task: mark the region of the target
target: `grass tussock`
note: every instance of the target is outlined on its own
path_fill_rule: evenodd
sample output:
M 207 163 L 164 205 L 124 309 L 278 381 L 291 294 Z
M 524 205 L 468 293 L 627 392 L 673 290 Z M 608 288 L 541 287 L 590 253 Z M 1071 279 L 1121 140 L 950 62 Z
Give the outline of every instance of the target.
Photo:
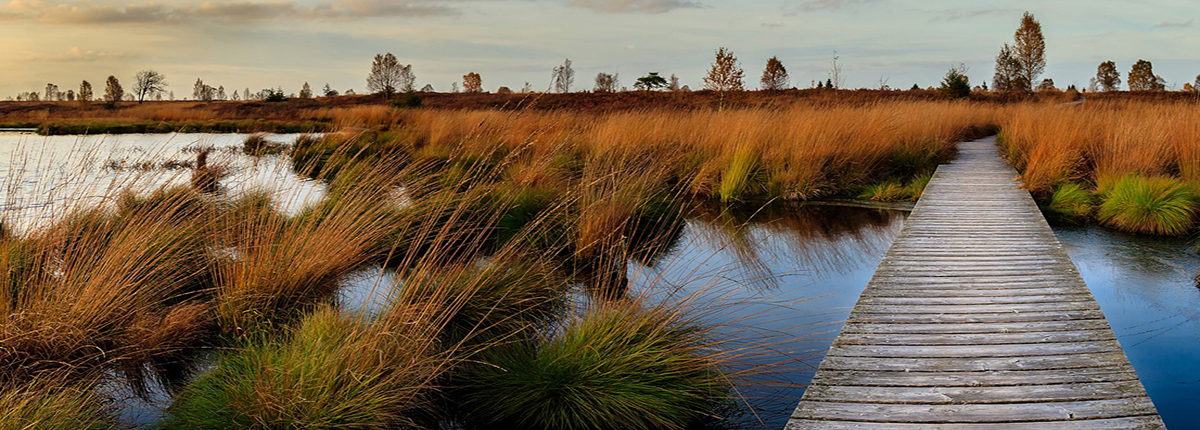
M 103 399 L 89 389 L 76 386 L 61 387 L 57 382 L 35 382 L 28 386 L 0 391 L 0 430 L 47 429 L 111 430 L 119 428 L 104 406 Z
M 1055 187 L 1048 200 L 1040 207 L 1051 223 L 1072 224 L 1080 224 L 1090 220 L 1095 210 L 1096 198 L 1091 191 L 1078 184 L 1072 183 L 1064 183 Z
M 1197 196 L 1191 188 L 1179 179 L 1158 176 L 1150 177 L 1132 174 L 1115 179 L 1110 179 L 1103 181 L 1099 192 L 1103 201 L 1099 207 L 1097 216 L 1102 223 L 1122 230 L 1145 234 L 1178 236 L 1188 233 L 1193 228 L 1197 210 Z
M 473 366 L 464 378 L 464 407 L 468 409 L 469 420 L 484 428 L 571 429 L 637 429 L 682 428 L 704 416 L 718 400 L 727 396 L 728 384 L 721 371 L 723 363 L 704 327 L 666 309 L 643 309 L 636 303 L 619 303 L 594 309 L 567 322 L 561 333 L 542 339 L 490 349 L 482 358 L 487 364 Z

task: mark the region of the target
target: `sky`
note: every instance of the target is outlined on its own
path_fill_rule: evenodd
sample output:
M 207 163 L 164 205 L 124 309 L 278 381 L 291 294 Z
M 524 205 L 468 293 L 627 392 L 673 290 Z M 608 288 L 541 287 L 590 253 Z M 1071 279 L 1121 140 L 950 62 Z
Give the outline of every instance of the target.
M 99 86 L 109 74 L 129 83 L 137 70 L 152 69 L 163 73 L 177 97 L 189 97 L 196 78 L 227 89 L 282 87 L 286 93 L 298 92 L 305 81 L 316 91 L 328 83 L 335 89 L 363 91 L 373 55 L 391 51 L 403 64 L 412 64 L 419 85 L 446 91 L 467 72 L 480 72 L 486 91 L 505 86 L 518 90 L 528 81 L 534 89 L 549 89 L 552 69 L 568 57 L 576 70 L 576 89 L 590 89 L 597 72 L 618 73 L 623 87 L 650 71 L 677 75 L 683 84 L 697 88 L 718 47 L 732 49 L 746 71 L 747 87 L 755 88 L 767 59 L 776 55 L 788 69 L 794 86 L 807 87 L 814 81 L 827 79 L 833 57 L 838 55 L 846 87 L 935 86 L 950 66 L 966 64 L 973 86 L 991 79 L 995 55 L 1003 43 L 1010 42 L 1024 11 L 1032 12 L 1042 24 L 1047 46 L 1046 76 L 1062 87 L 1071 84 L 1085 87 L 1101 61 L 1113 60 L 1124 76 L 1137 59 L 1153 61 L 1155 71 L 1174 89 L 1194 80 L 1200 72 L 1200 2 L 1193 0 L 1041 0 L 1037 1 L 947 0 L 398 0 L 237 0 L 231 1 L 141 0 L 0 0 L 0 99 L 56 83 L 62 90 L 77 89 L 82 79 Z

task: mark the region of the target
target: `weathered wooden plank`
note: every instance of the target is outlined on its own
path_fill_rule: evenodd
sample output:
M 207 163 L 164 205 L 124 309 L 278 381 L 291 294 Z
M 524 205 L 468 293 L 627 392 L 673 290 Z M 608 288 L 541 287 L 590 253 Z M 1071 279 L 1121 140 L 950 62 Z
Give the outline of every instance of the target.
M 889 334 L 883 337 L 872 333 L 849 333 L 844 331 L 837 339 L 838 345 L 927 345 L 931 346 L 938 345 L 992 345 L 1099 341 L 1116 340 L 1115 336 L 1107 326 L 1102 329 L 1041 332 L 963 334 L 930 333 L 914 334 Z
M 1157 415 L 1140 416 L 1104 419 L 1037 422 L 977 423 L 965 424 L 954 424 L 944 423 L 932 424 L 859 422 L 853 421 L 816 420 L 792 419 L 784 430 L 883 430 L 887 429 L 902 430 L 931 429 L 954 430 L 967 430 L 971 429 L 986 430 L 1092 430 L 1096 429 L 1117 430 L 1147 430 L 1164 428 Z
M 1065 402 L 985 404 L 943 405 L 874 404 L 835 402 L 804 402 L 793 412 L 793 417 L 804 419 L 858 420 L 882 422 L 933 423 L 972 423 L 1030 421 L 1063 421 L 1083 419 L 1117 418 L 1138 415 L 1154 414 L 1156 410 L 1149 399 L 1144 397 Z
M 894 358 L 883 360 L 872 357 L 856 357 L 828 356 L 821 363 L 821 370 L 885 371 L 900 372 L 909 372 L 915 369 L 925 372 L 966 372 L 989 371 L 1048 370 L 1085 369 L 1103 367 L 1126 366 L 1128 363 L 1122 351 L 1066 355 L 1016 357 L 932 358 Z
M 836 341 L 827 352 L 827 356 L 853 356 L 887 358 L 902 358 L 907 357 L 918 358 L 953 357 L 1007 357 L 1060 355 L 1120 351 L 1120 345 L 1115 341 L 1092 341 L 1049 343 L 1004 344 L 1000 345 L 986 344 L 956 345 L 886 345 L 864 344 L 841 344 Z
M 930 324 L 912 323 L 897 323 L 887 324 L 856 322 L 847 322 L 841 329 L 841 333 L 871 333 L 879 335 L 890 334 L 936 333 L 953 334 L 994 333 L 1048 332 L 1061 331 L 1088 330 L 1105 330 L 1110 328 L 1104 319 L 1092 319 L 1086 320 L 1072 319 L 1064 321 L 1019 322 L 1011 323 L 963 323 L 959 324 L 941 323 Z
M 889 404 L 974 404 L 1011 403 L 1013 399 L 1021 399 L 1027 402 L 1053 402 L 1114 399 L 1146 396 L 1138 381 L 1115 381 L 1091 383 L 1023 386 L 956 387 L 902 387 L 840 386 L 814 385 L 810 387 L 812 400 L 832 402 Z

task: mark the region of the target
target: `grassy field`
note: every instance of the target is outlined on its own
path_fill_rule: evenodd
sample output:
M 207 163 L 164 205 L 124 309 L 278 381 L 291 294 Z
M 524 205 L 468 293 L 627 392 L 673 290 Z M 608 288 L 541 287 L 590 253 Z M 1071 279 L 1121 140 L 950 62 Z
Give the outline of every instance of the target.
M 137 391 L 161 383 L 173 394 L 164 428 L 391 428 L 452 423 L 470 428 L 721 428 L 728 411 L 742 402 L 732 389 L 749 372 L 737 364 L 773 347 L 768 336 L 759 345 L 733 347 L 695 312 L 721 303 L 655 303 L 628 291 L 627 262 L 652 260 L 669 249 L 700 201 L 703 208 L 754 208 L 770 201 L 845 197 L 889 201 L 917 199 L 935 166 L 953 157 L 955 142 L 999 132 L 1002 149 L 1049 215 L 1068 221 L 1096 220 L 1114 228 L 1150 234 L 1184 234 L 1194 229 L 1200 183 L 1200 120 L 1190 100 L 1096 100 L 1064 107 L 1055 99 L 1014 103 L 991 99 L 946 101 L 929 92 L 849 93 L 843 103 L 832 102 L 832 91 L 790 91 L 713 106 L 710 93 L 591 95 L 567 101 L 561 96 L 429 96 L 423 108 L 398 109 L 363 98 L 293 101 L 275 105 L 253 102 L 132 104 L 114 110 L 63 104 L 3 105 L 3 122 L 48 124 L 238 122 L 312 123 L 331 133 L 300 138 L 289 148 L 266 148 L 259 139 L 247 141 L 247 153 L 286 149 L 296 171 L 328 185 L 323 200 L 295 214 L 281 213 L 268 190 L 230 197 L 206 193 L 210 186 L 166 188 L 140 194 L 115 189 L 104 206 L 78 208 L 50 224 L 19 234 L 0 226 L 0 358 L 0 426 L 8 428 L 112 428 L 115 424 L 99 386 L 117 382 Z M 335 298 L 342 279 L 371 267 L 394 269 L 401 281 L 376 286 L 379 308 L 367 314 L 340 309 Z M 667 106 L 632 106 L 640 97 L 662 99 Z M 195 185 L 211 183 L 211 172 L 199 169 Z

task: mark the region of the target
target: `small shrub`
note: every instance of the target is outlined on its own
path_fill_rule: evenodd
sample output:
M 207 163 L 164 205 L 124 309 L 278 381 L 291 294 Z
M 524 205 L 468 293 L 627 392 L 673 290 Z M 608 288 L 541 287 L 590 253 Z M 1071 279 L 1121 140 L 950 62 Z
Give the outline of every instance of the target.
M 1196 213 L 1197 198 L 1193 191 L 1179 179 L 1168 177 L 1144 177 L 1137 174 L 1130 174 L 1113 181 L 1101 181 L 1100 189 L 1103 201 L 1098 212 L 1098 218 L 1101 223 L 1117 229 L 1137 233 L 1174 236 L 1186 234 L 1193 226 Z
M 391 103 L 393 107 L 402 108 L 415 108 L 420 107 L 423 103 L 422 97 L 413 91 L 405 92 L 402 97 L 398 98 Z

